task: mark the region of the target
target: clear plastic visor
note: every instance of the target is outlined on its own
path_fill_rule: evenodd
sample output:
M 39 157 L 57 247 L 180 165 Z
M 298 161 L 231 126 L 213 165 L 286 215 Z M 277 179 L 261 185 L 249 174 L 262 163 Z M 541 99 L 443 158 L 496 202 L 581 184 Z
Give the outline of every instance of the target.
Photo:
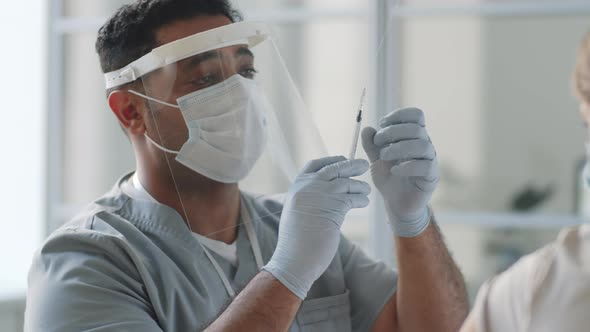
M 165 152 L 173 177 L 180 179 L 190 176 L 186 168 L 205 178 L 226 183 L 239 183 L 242 190 L 262 194 L 272 194 L 286 191 L 289 184 L 308 161 L 326 156 L 324 144 L 311 115 L 308 111 L 272 39 L 268 38 L 252 47 L 244 40 L 225 43 L 221 47 L 186 57 L 143 76 L 141 80 L 146 101 L 150 115 L 146 125 L 148 137 L 165 150 L 180 152 L 176 155 Z

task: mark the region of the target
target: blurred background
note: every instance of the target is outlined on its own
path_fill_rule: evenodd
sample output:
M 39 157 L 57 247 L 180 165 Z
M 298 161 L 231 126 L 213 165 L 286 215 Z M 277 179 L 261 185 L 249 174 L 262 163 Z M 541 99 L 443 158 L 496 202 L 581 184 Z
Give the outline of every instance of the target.
M 471 297 L 484 280 L 510 266 L 515 260 L 553 240 L 560 228 L 585 222 L 590 208 L 589 194 L 582 185 L 581 172 L 584 160 L 584 130 L 578 115 L 578 105 L 571 91 L 570 80 L 578 44 L 590 27 L 590 1 L 442 0 L 241 0 L 234 3 L 243 12 L 246 19 L 268 21 L 274 24 L 280 48 L 288 67 L 318 125 L 330 154 L 347 154 L 352 136 L 354 115 L 363 86 L 369 89 L 366 124 L 373 125 L 384 114 L 403 106 L 416 106 L 426 110 L 428 127 L 438 151 L 443 177 L 432 204 L 447 240 L 467 280 Z M 111 188 L 118 178 L 135 167 L 131 148 L 106 105 L 103 80 L 94 48 L 97 29 L 125 0 L 32 0 L 14 2 L 0 14 L 0 33 L 4 44 L 0 57 L 4 66 L 0 89 L 6 116 L 0 134 L 0 144 L 4 157 L 0 169 L 0 203 L 4 214 L 0 236 L 0 331 L 21 331 L 27 272 L 32 255 L 45 237 L 87 204 Z M 352 213 L 345 224 L 345 233 L 374 257 L 395 266 L 392 240 L 381 202 L 376 196 L 369 208 Z

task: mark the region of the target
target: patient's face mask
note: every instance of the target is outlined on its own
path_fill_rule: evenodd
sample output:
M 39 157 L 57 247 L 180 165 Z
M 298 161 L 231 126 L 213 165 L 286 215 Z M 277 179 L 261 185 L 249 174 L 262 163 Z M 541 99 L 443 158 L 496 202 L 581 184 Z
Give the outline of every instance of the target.
M 590 142 L 587 141 L 586 144 L 586 164 L 583 171 L 583 177 L 585 181 L 586 186 L 590 187 Z
M 224 183 L 236 183 L 244 179 L 250 172 L 262 154 L 267 141 L 266 118 L 268 111 L 268 103 L 258 85 L 255 81 L 236 74 L 225 81 L 201 90 L 196 91 L 177 99 L 177 105 L 172 105 L 130 90 L 130 92 L 157 103 L 180 109 L 188 129 L 188 139 L 179 151 L 169 149 L 157 143 L 155 139 L 145 134 L 147 140 L 163 151 L 174 154 L 178 162 L 196 172 L 216 181 Z
M 586 128 L 586 140 L 585 144 L 586 152 L 586 164 L 583 171 L 583 177 L 585 181 L 586 185 L 590 187 L 590 130 L 589 126 L 590 116 L 590 107 L 585 103 L 581 103 L 580 108 L 580 112 L 583 119 L 583 122 Z

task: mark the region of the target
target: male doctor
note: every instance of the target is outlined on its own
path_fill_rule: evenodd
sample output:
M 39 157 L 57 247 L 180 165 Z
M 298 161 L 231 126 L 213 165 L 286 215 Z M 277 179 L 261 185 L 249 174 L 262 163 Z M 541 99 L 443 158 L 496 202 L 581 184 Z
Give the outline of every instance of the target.
M 276 144 L 287 127 L 278 120 L 289 110 L 273 106 L 255 75 L 265 75 L 264 63 L 257 63 L 254 54 L 268 39 L 263 26 L 240 21 L 239 16 L 227 0 L 140 0 L 118 10 L 100 30 L 96 45 L 106 80 L 109 106 L 131 141 L 137 162 L 136 171 L 121 178 L 112 190 L 50 236 L 34 258 L 30 272 L 25 324 L 29 331 L 458 331 L 468 308 L 463 278 L 448 252 L 428 204 L 439 178 L 436 154 L 425 128 L 425 117 L 419 109 L 402 109 L 383 118 L 378 129 L 366 128 L 361 137 L 370 162 L 331 156 L 310 161 L 299 173 L 282 201 L 242 192 L 238 185 L 251 171 L 267 145 Z M 348 210 L 367 206 L 370 184 L 354 179 L 371 169 L 372 180 L 384 199 L 396 244 L 399 271 L 395 271 L 370 259 L 339 232 Z

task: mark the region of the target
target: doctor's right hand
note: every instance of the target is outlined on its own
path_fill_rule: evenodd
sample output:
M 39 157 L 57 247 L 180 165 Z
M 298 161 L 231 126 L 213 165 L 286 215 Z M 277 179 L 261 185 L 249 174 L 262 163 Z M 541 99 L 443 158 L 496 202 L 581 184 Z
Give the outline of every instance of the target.
M 428 204 L 437 186 L 439 179 L 439 170 L 436 151 L 425 127 L 425 117 L 422 110 L 415 108 L 406 108 L 391 113 L 382 119 L 379 130 L 369 127 L 365 128 L 362 133 L 363 145 L 371 162 L 371 173 L 374 184 L 382 195 L 392 228 L 395 234 L 401 237 L 411 238 L 419 235 L 427 228 L 431 221 L 431 212 Z
M 348 160 L 343 157 L 328 157 L 309 162 L 290 188 L 283 209 L 280 221 L 277 247 L 270 261 L 263 269 L 269 272 L 302 300 L 304 300 L 313 283 L 322 275 L 332 261 L 338 249 L 340 238 L 340 229 L 347 213 L 354 208 L 368 207 L 371 188 L 368 183 L 350 178 L 362 175 L 369 170 L 369 163 L 364 160 Z

